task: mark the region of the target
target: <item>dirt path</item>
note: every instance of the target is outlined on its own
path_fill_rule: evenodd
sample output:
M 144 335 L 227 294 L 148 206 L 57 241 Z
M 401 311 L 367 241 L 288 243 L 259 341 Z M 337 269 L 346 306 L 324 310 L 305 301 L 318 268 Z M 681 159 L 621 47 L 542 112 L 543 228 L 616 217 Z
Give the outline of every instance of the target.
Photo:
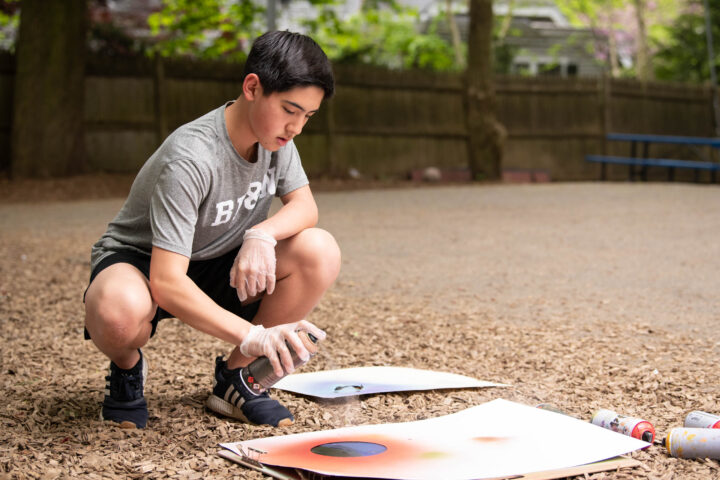
M 571 184 L 523 186 L 451 187 L 316 193 L 321 215 L 320 225 L 335 234 L 345 256 L 337 291 L 360 298 L 382 298 L 389 294 L 414 303 L 419 298 L 445 311 L 470 308 L 492 313 L 502 304 L 502 316 L 514 321 L 531 322 L 538 309 L 568 314 L 564 307 L 582 308 L 586 314 L 576 320 L 609 318 L 648 323 L 666 328 L 695 328 L 720 341 L 720 331 L 712 327 L 720 316 L 717 288 L 720 283 L 720 189 L 690 185 Z M 98 236 L 123 203 L 119 198 L 93 201 L 0 205 L 0 225 L 37 236 L 52 232 L 85 235 L 89 244 Z

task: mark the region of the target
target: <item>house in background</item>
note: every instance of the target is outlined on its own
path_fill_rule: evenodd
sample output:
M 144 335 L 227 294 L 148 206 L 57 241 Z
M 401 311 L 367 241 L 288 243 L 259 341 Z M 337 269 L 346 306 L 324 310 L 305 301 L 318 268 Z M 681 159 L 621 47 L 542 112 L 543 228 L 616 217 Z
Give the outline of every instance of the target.
M 588 77 L 601 76 L 604 71 L 603 61 L 597 54 L 606 51 L 607 38 L 589 29 L 573 27 L 553 0 L 495 0 L 492 5 L 497 22 L 504 22 L 504 18 L 510 14 L 510 24 L 503 42 L 512 54 L 512 62 L 508 73 L 535 76 Z M 427 24 L 438 15 L 445 13 L 447 2 L 443 0 L 399 0 L 401 4 L 417 8 L 422 21 Z M 466 42 L 468 38 L 469 20 L 468 6 L 466 1 L 453 1 L 452 6 L 456 23 L 462 40 Z M 448 31 L 441 24 L 441 34 L 449 35 Z
M 607 40 L 591 30 L 572 26 L 553 1 L 520 2 L 512 7 L 509 31 L 504 43 L 514 51 L 511 73 L 531 75 L 571 77 L 592 77 L 602 75 L 605 67 L 598 55 L 598 45 L 601 50 L 607 51 L 606 44 Z M 510 9 L 509 2 L 494 2 L 494 12 L 497 17 L 506 16 Z
M 499 22 L 510 13 L 511 19 L 504 43 L 514 55 L 509 73 L 535 76 L 588 77 L 601 76 L 604 71 L 604 63 L 598 55 L 607 51 L 607 38 L 589 29 L 573 27 L 553 0 L 494 0 L 493 5 L 494 14 Z M 314 10 L 307 1 L 276 0 L 279 28 L 294 28 L 293 19 L 311 16 Z M 447 6 L 446 0 L 398 0 L 399 4 L 417 9 L 422 24 L 427 25 L 437 16 L 445 13 Z M 467 42 L 469 26 L 468 1 L 454 0 L 451 5 L 462 40 Z M 339 18 L 346 18 L 359 10 L 362 4 L 361 0 L 349 0 L 337 6 Z M 450 37 L 446 25 L 440 24 L 440 33 Z

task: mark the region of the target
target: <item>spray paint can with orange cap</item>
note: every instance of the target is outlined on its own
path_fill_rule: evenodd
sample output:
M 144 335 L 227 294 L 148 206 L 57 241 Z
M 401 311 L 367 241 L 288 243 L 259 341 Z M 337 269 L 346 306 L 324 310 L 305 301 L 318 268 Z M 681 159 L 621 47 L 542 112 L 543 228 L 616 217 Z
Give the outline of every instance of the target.
M 652 443 L 655 437 L 655 430 L 653 425 L 648 421 L 638 418 L 621 415 L 611 410 L 601 409 L 594 414 L 591 420 L 592 424 L 651 443 Z
M 720 429 L 720 416 L 701 411 L 692 411 L 685 417 L 684 427 L 695 428 L 701 428 Z

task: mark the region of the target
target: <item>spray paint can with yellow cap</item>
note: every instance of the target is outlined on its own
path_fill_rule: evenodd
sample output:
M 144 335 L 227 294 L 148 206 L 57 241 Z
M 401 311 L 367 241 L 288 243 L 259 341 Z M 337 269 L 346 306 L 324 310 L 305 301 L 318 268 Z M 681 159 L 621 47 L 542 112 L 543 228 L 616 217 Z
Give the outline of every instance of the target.
M 681 458 L 703 458 L 720 459 L 720 429 L 712 428 L 690 428 L 678 427 L 672 429 L 665 438 L 665 444 L 668 451 L 671 456 Z
M 701 428 L 720 429 L 720 416 L 701 411 L 692 411 L 685 417 L 684 427 L 693 428 Z
M 648 421 L 638 418 L 621 415 L 611 410 L 601 409 L 594 414 L 591 420 L 592 424 L 651 443 L 652 443 L 655 437 L 655 430 L 653 425 Z

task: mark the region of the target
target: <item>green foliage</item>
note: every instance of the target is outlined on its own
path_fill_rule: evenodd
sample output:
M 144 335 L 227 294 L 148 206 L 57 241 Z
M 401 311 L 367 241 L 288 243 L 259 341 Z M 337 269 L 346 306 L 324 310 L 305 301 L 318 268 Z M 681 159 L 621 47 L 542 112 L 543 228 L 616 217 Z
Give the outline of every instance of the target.
M 580 26 L 589 26 L 592 28 L 597 28 L 603 23 L 602 18 L 610 16 L 611 11 L 622 9 L 630 3 L 623 0 L 558 0 L 556 3 L 558 7 L 573 25 Z
M 456 69 L 453 50 L 449 42 L 438 34 L 438 23 L 444 20 L 440 16 L 431 23 L 426 33 L 420 32 L 417 10 L 411 8 L 403 7 L 393 1 L 366 2 L 362 10 L 342 22 L 337 16 L 331 4 L 324 5 L 316 18 L 304 20 L 303 24 L 325 51 L 330 59 L 338 63 L 357 63 L 377 65 L 397 69 L 419 68 L 444 71 Z
M 507 75 L 513 73 L 517 74 L 519 72 L 513 72 L 513 61 L 519 50 L 518 48 L 508 44 L 507 37 L 518 37 L 522 35 L 521 30 L 508 24 L 506 29 L 503 29 L 503 23 L 506 19 L 496 16 L 493 25 L 493 68 L 495 73 Z
M 362 63 L 397 69 L 419 68 L 440 71 L 454 71 L 463 67 L 456 64 L 456 56 L 447 33 L 447 18 L 443 12 L 423 28 L 415 9 L 402 6 L 395 0 L 364 0 L 360 11 L 345 19 L 340 18 L 334 8 L 345 2 L 338 0 L 308 0 L 318 15 L 299 21 L 327 53 L 331 60 L 338 63 Z M 128 55 L 143 53 L 167 57 L 178 56 L 235 61 L 244 61 L 252 41 L 266 29 L 265 2 L 258 0 L 164 0 L 160 11 L 149 16 L 148 22 L 153 38 L 149 44 L 142 43 L 112 23 L 89 25 L 89 41 L 92 50 L 108 55 Z M 0 48 L 12 48 L 19 17 L 18 13 L 20 0 L 0 0 Z M 508 72 L 515 52 L 499 42 L 495 50 L 496 71 Z M 465 58 L 468 46 L 463 42 L 460 53 Z M 101 0 L 89 0 L 90 6 Z
M 673 25 L 667 28 L 667 40 L 661 45 L 656 57 L 656 63 L 655 74 L 658 79 L 701 83 L 710 80 L 703 0 L 692 0 L 690 4 L 688 10 L 677 19 Z M 716 69 L 720 69 L 720 0 L 709 0 L 710 13 L 715 57 L 714 61 Z
M 19 10 L 20 0 L 0 0 L 0 50 L 14 51 L 15 45 L 15 37 L 19 24 Z
M 163 56 L 191 56 L 208 59 L 244 60 L 251 41 L 264 31 L 264 18 L 262 13 L 266 10 L 251 0 L 164 0 L 161 12 L 150 15 L 148 22 L 152 32 L 159 39 L 150 51 Z

